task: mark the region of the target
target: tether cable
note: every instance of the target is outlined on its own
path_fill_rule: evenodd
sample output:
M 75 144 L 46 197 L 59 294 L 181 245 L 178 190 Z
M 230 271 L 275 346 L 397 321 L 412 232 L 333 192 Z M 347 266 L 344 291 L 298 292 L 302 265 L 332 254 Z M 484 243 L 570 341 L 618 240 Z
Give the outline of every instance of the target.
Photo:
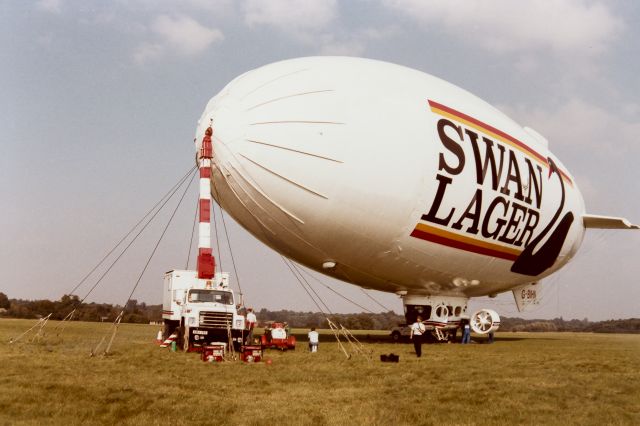
M 339 296 L 345 300 L 362 309 L 367 312 L 372 314 L 376 314 L 376 313 L 365 307 L 361 305 L 349 298 L 343 295 L 320 280 L 312 275 L 307 271 L 301 268 L 298 269 L 301 269 L 308 276 L 312 278 L 317 282 L 323 286 Z
M 390 309 L 371 296 L 366 290 L 361 287 L 360 286 L 360 290 L 369 298 L 375 303 L 379 306 L 386 310 L 386 312 L 394 312 L 392 311 L 394 310 Z
M 197 221 L 199 209 L 199 199 L 197 199 L 196 202 L 196 206 L 193 223 L 190 241 L 188 247 L 188 253 L 186 262 L 185 266 L 185 270 L 189 270 L 189 264 L 191 252 L 193 248 L 193 240 L 195 232 L 195 229 Z
M 77 309 L 91 293 L 99 283 L 142 232 L 164 206 L 167 202 L 190 175 L 197 167 L 193 166 L 188 172 L 179 179 L 178 183 L 174 184 L 170 190 L 162 196 L 157 203 L 122 237 L 119 241 L 92 269 L 89 273 L 85 275 L 82 279 L 68 294 L 72 295 L 105 261 L 134 231 L 162 202 L 162 204 L 159 208 L 123 251 L 109 267 L 106 271 L 83 298 L 73 305 L 72 309 L 54 329 L 59 329 L 66 321 L 70 321 Z M 64 331 L 64 327 L 58 334 L 59 335 Z M 50 312 L 49 316 L 53 315 Z
M 188 177 L 193 171 L 195 167 L 192 167 L 168 192 L 164 194 L 162 198 L 130 229 L 118 242 L 82 279 L 68 294 L 72 295 L 96 270 L 134 231 L 158 206 L 167 196 L 173 195 L 177 189 Z
M 230 239 L 228 233 L 226 223 L 224 216 L 224 212 L 221 206 L 218 201 L 219 196 L 219 192 L 215 183 L 215 179 L 212 179 L 212 187 L 214 191 L 218 197 L 214 197 L 215 204 L 217 204 L 219 208 L 220 215 L 222 220 L 223 226 L 232 263 L 241 301 L 244 305 L 243 293 L 242 290 L 239 276 L 237 270 L 233 253 Z M 217 224 L 215 220 L 215 207 L 214 210 L 214 224 L 216 235 L 216 240 L 218 251 L 221 258 L 221 254 L 219 246 L 219 240 L 218 235 Z M 222 271 L 222 262 L 220 268 Z
M 218 259 L 221 271 L 224 270 L 222 260 L 222 254 L 220 250 L 219 236 L 218 231 L 217 224 L 217 220 L 215 212 L 215 204 L 216 206 L 215 202 L 212 206 L 213 212 L 212 217 L 213 215 L 213 221 L 216 240 L 216 245 L 217 249 Z M 221 211 L 221 206 L 220 209 Z
M 87 294 L 83 297 L 79 303 L 82 303 L 88 297 L 107 274 L 125 253 L 154 219 L 178 190 L 179 186 L 174 189 L 170 195 L 161 205 L 149 219 L 129 243 L 122 251 L 118 256 L 111 264 L 105 272 L 101 275 L 99 279 L 91 288 Z M 180 187 L 188 177 L 188 175 L 180 181 Z M 194 170 L 198 169 L 195 167 L 191 169 L 191 173 L 193 173 L 192 180 L 195 175 Z
M 241 288 L 240 279 L 237 270 L 233 253 L 232 248 L 231 242 L 228 233 L 223 211 L 220 207 L 220 212 L 223 224 L 224 230 L 228 245 L 232 263 L 238 287 L 241 300 L 243 299 L 243 293 Z
M 288 262 L 291 266 L 292 269 L 296 271 L 301 281 L 300 282 L 304 282 L 309 289 L 315 294 L 315 296 L 320 303 L 324 306 L 326 310 L 329 314 L 334 315 L 334 314 L 328 306 L 323 300 L 321 297 L 299 271 L 296 264 L 291 261 L 292 260 L 287 259 Z M 294 271 L 294 275 L 296 274 Z
M 282 260 L 292 273 L 298 282 L 305 291 L 309 296 L 318 309 L 325 317 L 325 319 L 329 319 L 327 315 L 323 309 L 318 303 L 314 297 L 311 293 L 305 286 L 300 278 L 294 271 L 292 267 L 289 263 L 288 259 L 281 255 Z M 325 304 L 322 301 L 323 305 Z
M 189 188 L 196 174 L 194 171 L 188 184 L 186 185 L 182 195 L 173 211 L 162 232 L 143 268 L 124 305 L 122 310 L 114 322 L 112 335 L 110 341 L 103 354 L 108 355 L 115 337 L 118 325 L 121 321 L 127 306 L 131 299 L 149 265 L 169 227 Z M 97 348 L 93 352 L 94 354 L 97 350 Z
M 325 313 L 311 293 L 312 292 L 316 295 L 317 299 L 323 304 L 329 313 L 333 314 L 326 304 L 305 278 L 302 275 L 298 270 L 299 277 L 293 270 L 297 270 L 297 266 L 290 260 L 287 261 L 283 256 L 281 256 L 284 262 L 294 275 L 299 283 L 307 293 L 317 307 L 324 316 L 341 350 L 347 359 L 351 359 L 351 354 L 347 352 L 340 338 L 341 333 L 350 345 L 356 352 L 365 356 L 370 360 L 371 358 L 370 354 L 366 353 L 361 343 L 340 323 L 336 324 L 332 321 L 330 317 Z

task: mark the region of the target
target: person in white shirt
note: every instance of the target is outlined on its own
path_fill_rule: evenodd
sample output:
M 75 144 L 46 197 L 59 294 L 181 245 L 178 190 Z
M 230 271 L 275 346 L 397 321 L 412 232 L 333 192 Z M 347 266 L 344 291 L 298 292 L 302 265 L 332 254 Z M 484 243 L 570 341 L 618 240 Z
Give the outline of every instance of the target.
M 423 334 L 425 333 L 426 329 L 425 325 L 422 322 L 422 318 L 419 316 L 417 316 L 416 321 L 411 325 L 410 332 L 410 338 L 412 339 L 417 357 L 421 357 L 421 353 L 422 353 L 421 349 Z
M 312 327 L 310 332 L 308 333 L 309 347 L 309 351 L 313 353 L 317 352 L 319 340 L 319 335 L 317 331 L 316 332 L 315 327 Z
M 248 330 L 246 341 L 247 344 L 252 344 L 253 342 L 253 329 L 257 322 L 257 318 L 255 314 L 254 313 L 252 308 L 248 308 L 247 310 L 246 321 L 246 326 Z

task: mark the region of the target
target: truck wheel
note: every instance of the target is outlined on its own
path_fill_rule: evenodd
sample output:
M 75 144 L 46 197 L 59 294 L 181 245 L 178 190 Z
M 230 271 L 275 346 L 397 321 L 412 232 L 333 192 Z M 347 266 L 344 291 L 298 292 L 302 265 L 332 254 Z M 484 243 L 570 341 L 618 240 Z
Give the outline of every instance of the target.
M 393 341 L 394 342 L 396 343 L 400 341 L 401 336 L 400 332 L 396 331 L 394 331 L 393 333 L 392 331 L 391 337 Z

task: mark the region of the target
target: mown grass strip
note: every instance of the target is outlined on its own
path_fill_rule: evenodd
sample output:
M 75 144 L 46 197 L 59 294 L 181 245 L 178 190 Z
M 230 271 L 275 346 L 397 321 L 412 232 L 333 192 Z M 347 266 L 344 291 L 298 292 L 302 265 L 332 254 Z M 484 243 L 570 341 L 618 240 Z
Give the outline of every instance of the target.
M 475 424 L 640 424 L 640 336 L 567 333 L 497 333 L 495 344 L 447 344 L 425 345 L 423 357 L 417 360 L 410 344 L 394 344 L 385 340 L 384 333 L 362 332 L 362 336 L 370 335 L 368 346 L 374 351 L 374 362 L 358 356 L 348 361 L 330 339 L 322 340 L 318 354 L 308 354 L 304 330 L 293 330 L 299 337 L 298 349 L 289 352 L 267 351 L 266 356 L 273 364 L 202 363 L 196 354 L 173 353 L 153 345 L 157 326 L 123 324 L 111 356 L 89 358 L 90 348 L 110 324 L 72 322 L 61 341 L 48 335 L 38 343 L 6 344 L 10 337 L 29 327 L 34 321 L 2 319 L 0 326 L 0 365 L 2 369 L 2 390 L 0 394 L 0 424 L 266 424 L 352 424 L 356 425 Z M 398 364 L 380 363 L 378 355 L 391 352 L 401 355 Z

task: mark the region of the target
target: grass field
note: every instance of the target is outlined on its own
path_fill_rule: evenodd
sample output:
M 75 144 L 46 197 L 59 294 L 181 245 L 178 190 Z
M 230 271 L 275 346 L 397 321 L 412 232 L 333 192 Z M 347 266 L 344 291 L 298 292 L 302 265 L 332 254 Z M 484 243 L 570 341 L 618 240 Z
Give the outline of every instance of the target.
M 266 353 L 272 364 L 230 362 L 215 364 L 201 362 L 197 354 L 174 353 L 153 345 L 158 326 L 124 324 L 120 328 L 110 356 L 89 358 L 90 349 L 108 330 L 110 324 L 72 323 L 67 327 L 62 340 L 54 338 L 51 332 L 40 342 L 5 343 L 33 325 L 36 321 L 1 319 L 0 327 L 0 424 L 212 424 L 248 425 L 295 424 L 387 425 L 446 424 L 640 424 L 640 336 L 554 333 L 497 333 L 495 344 L 448 344 L 424 345 L 422 359 L 416 359 L 410 344 L 393 344 L 371 331 L 371 342 L 365 345 L 374 355 L 373 361 L 359 355 L 347 360 L 330 336 L 324 336 L 317 354 L 307 353 L 306 342 L 299 342 L 297 350 L 284 353 L 273 350 Z M 401 355 L 399 364 L 381 363 L 378 355 L 391 352 Z

